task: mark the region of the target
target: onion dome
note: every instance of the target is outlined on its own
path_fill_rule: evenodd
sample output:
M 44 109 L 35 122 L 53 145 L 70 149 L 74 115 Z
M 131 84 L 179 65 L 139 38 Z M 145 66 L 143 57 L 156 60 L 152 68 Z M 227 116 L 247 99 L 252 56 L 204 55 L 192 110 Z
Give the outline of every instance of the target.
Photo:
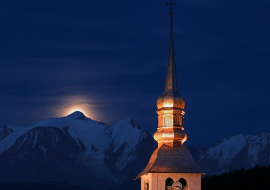
M 171 107 L 176 108 L 180 108 L 182 111 L 185 107 L 185 102 L 183 98 L 177 93 L 178 94 L 168 93 L 164 92 L 164 94 L 158 98 L 157 102 L 157 106 L 158 110 L 162 109 L 163 108 L 169 108 Z

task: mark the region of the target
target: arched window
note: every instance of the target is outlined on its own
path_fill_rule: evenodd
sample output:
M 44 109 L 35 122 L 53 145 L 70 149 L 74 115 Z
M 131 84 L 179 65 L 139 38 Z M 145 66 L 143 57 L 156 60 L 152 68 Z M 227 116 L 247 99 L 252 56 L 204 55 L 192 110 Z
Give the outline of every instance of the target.
M 184 178 L 180 178 L 179 181 L 182 185 L 183 186 L 187 186 L 187 183 L 185 179 Z
M 171 185 L 174 183 L 173 179 L 169 178 L 167 178 L 165 184 L 165 190 L 171 190 Z

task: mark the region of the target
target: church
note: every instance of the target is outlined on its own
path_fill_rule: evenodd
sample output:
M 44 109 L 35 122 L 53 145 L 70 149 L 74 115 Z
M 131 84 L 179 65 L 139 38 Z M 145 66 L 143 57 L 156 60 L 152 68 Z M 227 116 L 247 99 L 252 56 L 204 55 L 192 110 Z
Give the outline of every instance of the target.
M 183 144 L 187 140 L 187 136 L 184 131 L 183 121 L 184 117 L 185 100 L 181 96 L 178 91 L 177 86 L 176 68 L 174 47 L 173 34 L 173 14 L 172 7 L 176 4 L 171 1 L 169 3 L 171 11 L 169 12 L 170 16 L 170 37 L 168 61 L 167 70 L 165 92 L 157 99 L 158 126 L 153 138 L 158 142 L 158 148 L 153 153 L 146 168 L 138 175 L 136 179 L 141 178 L 141 190 L 201 190 L 201 176 L 205 173 L 194 161 L 190 152 Z

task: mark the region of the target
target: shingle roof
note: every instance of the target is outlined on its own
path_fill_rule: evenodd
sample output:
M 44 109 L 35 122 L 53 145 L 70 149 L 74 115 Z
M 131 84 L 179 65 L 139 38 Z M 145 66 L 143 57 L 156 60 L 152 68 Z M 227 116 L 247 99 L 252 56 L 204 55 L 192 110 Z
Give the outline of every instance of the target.
M 161 147 L 156 149 L 152 155 L 148 164 L 144 170 L 138 175 L 136 179 L 147 173 L 201 173 L 201 174 L 205 173 L 195 162 L 192 157 L 191 154 L 188 149 L 184 146 L 183 145 L 179 146 L 175 146 L 173 147 L 163 144 Z

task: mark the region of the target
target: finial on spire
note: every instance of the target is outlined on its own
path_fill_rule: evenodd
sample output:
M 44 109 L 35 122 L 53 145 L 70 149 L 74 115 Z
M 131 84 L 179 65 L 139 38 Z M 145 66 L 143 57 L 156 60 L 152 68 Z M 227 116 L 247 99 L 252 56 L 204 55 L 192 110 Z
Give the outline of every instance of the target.
M 165 4 L 170 6 L 170 11 L 171 9 L 170 14 L 173 14 L 173 11 L 172 10 L 174 5 L 176 5 L 176 3 L 172 2 L 172 0 L 169 1 L 171 2 Z

